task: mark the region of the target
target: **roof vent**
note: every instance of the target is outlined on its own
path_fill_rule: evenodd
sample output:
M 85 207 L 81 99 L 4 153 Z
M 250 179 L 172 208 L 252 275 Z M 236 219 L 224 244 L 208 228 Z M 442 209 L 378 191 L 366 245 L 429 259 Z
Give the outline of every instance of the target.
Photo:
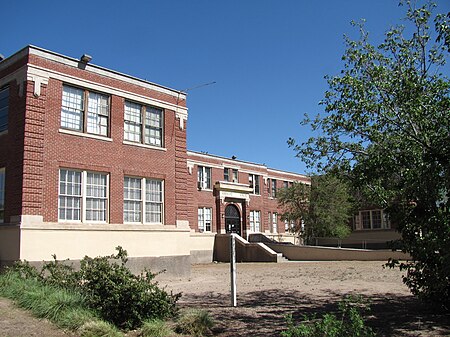
M 83 54 L 80 59 L 81 62 L 86 64 L 90 62 L 92 60 L 92 56 L 91 56 L 87 54 Z

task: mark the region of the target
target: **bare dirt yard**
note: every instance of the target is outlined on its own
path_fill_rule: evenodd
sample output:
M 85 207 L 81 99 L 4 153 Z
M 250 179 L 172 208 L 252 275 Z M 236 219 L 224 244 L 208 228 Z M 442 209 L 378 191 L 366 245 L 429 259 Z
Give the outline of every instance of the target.
M 281 331 L 286 328 L 285 319 L 286 314 L 292 314 L 295 320 L 299 320 L 306 314 L 316 314 L 319 318 L 323 313 L 336 310 L 338 301 L 348 294 L 359 294 L 372 301 L 368 324 L 374 328 L 380 336 L 450 336 L 450 317 L 421 304 L 411 295 L 401 279 L 402 274 L 399 270 L 382 269 L 383 262 L 315 262 L 255 263 L 237 264 L 238 307 L 230 307 L 230 281 L 229 264 L 194 265 L 190 278 L 176 278 L 163 274 L 157 276 L 157 281 L 168 289 L 184 294 L 179 301 L 180 308 L 200 308 L 208 310 L 215 319 L 216 325 L 213 331 L 214 335 L 220 337 L 243 336 L 279 336 Z M 8 300 L 0 298 L 0 336 L 18 337 L 35 336 L 60 337 L 75 336 L 57 329 L 49 322 L 33 318 L 27 313 L 17 308 Z
M 181 307 L 194 307 L 209 310 L 216 322 L 214 336 L 279 336 L 281 331 L 286 328 L 285 315 L 290 314 L 299 321 L 306 314 L 317 314 L 318 318 L 324 313 L 336 310 L 338 301 L 348 294 L 359 294 L 372 301 L 368 323 L 382 336 L 450 336 L 450 316 L 433 312 L 432 308 L 420 304 L 410 293 L 408 289 L 402 282 L 400 270 L 383 269 L 383 261 L 375 262 L 342 261 L 338 262 L 291 262 L 274 264 L 266 263 L 246 263 L 237 265 L 237 308 L 230 307 L 230 264 L 214 264 L 193 266 L 190 278 L 182 279 L 172 278 L 163 274 L 157 277 L 158 281 L 169 289 L 183 294 L 179 302 Z

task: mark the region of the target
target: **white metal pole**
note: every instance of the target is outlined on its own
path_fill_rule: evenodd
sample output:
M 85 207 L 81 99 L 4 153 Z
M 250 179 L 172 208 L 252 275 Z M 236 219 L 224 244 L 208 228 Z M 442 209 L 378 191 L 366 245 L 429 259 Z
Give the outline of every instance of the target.
M 236 307 L 237 305 L 237 297 L 236 292 L 237 294 L 236 279 L 236 259 L 235 238 L 235 234 L 231 232 L 230 237 L 230 263 L 231 285 L 231 306 Z

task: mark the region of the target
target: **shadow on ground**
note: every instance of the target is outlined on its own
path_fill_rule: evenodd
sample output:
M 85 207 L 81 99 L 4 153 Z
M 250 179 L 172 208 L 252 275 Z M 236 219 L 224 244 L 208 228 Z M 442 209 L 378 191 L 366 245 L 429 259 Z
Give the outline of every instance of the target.
M 211 313 L 217 323 L 213 333 L 217 336 L 265 336 L 272 337 L 279 336 L 286 327 L 285 316 L 292 314 L 295 322 L 299 322 L 303 319 L 304 315 L 320 317 L 325 313 L 337 311 L 337 302 L 347 294 L 331 291 L 325 296 L 312 298 L 295 291 L 264 290 L 266 291 L 255 291 L 238 295 L 238 308 L 230 307 L 230 296 L 208 292 L 196 295 L 185 293 L 179 303 L 183 307 L 193 307 L 206 309 Z M 401 296 L 394 294 L 384 294 L 380 296 L 371 298 L 371 312 L 366 316 L 368 324 L 381 336 L 448 336 L 450 332 L 450 315 L 435 312 L 429 307 L 422 304 L 412 296 Z

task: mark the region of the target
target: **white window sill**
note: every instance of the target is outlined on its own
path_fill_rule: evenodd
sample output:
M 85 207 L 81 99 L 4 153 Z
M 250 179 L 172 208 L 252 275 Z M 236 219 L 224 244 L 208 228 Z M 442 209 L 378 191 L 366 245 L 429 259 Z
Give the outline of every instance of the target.
M 134 142 L 124 140 L 123 143 L 123 144 L 128 145 L 140 147 L 144 148 L 157 150 L 162 151 L 167 151 L 167 149 L 163 147 L 153 146 L 151 145 Z
M 61 133 L 66 134 L 83 137 L 88 138 L 95 139 L 99 140 L 112 142 L 112 138 L 107 137 L 98 135 L 85 133 L 71 130 L 63 129 L 60 128 L 59 131 Z

